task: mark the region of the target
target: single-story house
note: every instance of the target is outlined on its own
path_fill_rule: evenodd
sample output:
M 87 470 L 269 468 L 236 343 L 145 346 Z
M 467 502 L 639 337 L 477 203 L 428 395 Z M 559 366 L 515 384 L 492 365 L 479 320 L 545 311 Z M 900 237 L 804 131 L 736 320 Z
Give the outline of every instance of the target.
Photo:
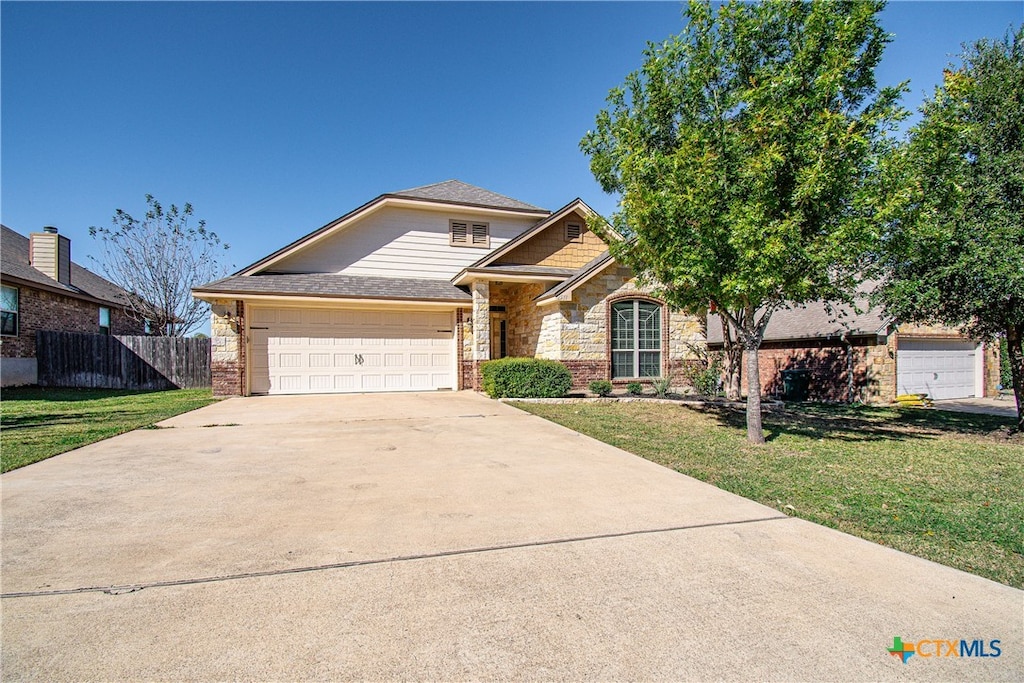
M 678 372 L 684 363 L 697 361 L 691 345 L 704 344 L 704 317 L 670 309 L 609 255 L 607 244 L 588 228 L 587 219 L 595 213 L 579 198 L 551 211 L 455 180 L 381 195 L 226 278 L 197 287 L 192 293 L 212 305 L 213 383 L 218 395 L 398 391 L 480 388 L 480 363 L 505 356 L 530 356 L 561 361 L 570 369 L 576 389 L 597 378 L 623 383 Z
M 0 226 L 2 237 L 0 244 L 0 383 L 3 387 L 37 383 L 36 332 L 40 330 L 65 331 L 110 334 L 143 334 L 144 323 L 126 313 L 129 303 L 128 294 L 120 287 L 71 261 L 71 241 L 51 226 L 26 237 L 5 226 Z
M 899 394 L 927 393 L 933 400 L 997 395 L 999 372 L 997 347 L 973 340 L 951 327 L 899 324 L 875 309 L 865 306 L 862 312 L 842 306 L 831 312 L 821 302 L 776 311 L 768 324 L 758 358 L 762 393 L 767 396 L 781 396 L 783 389 L 782 370 L 807 369 L 811 374 L 809 386 L 811 400 L 838 401 L 857 400 L 872 403 L 889 403 Z M 710 351 L 723 349 L 722 325 L 718 315 L 709 312 L 707 322 L 707 342 Z

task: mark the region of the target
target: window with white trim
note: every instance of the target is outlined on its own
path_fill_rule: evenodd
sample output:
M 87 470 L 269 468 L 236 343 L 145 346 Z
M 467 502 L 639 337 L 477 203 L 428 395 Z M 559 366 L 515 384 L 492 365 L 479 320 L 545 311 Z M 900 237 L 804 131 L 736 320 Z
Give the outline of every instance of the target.
M 17 336 L 19 331 L 19 291 L 17 288 L 8 286 L 0 286 L 0 334 L 7 336 Z
M 450 240 L 450 245 L 455 246 L 486 248 L 490 248 L 489 223 L 473 221 L 450 220 L 449 234 Z
M 99 334 L 110 335 L 111 322 L 110 324 L 111 313 L 109 307 L 99 307 Z
M 661 305 L 641 300 L 625 300 L 612 304 L 611 323 L 612 375 L 613 379 L 624 378 L 661 377 Z

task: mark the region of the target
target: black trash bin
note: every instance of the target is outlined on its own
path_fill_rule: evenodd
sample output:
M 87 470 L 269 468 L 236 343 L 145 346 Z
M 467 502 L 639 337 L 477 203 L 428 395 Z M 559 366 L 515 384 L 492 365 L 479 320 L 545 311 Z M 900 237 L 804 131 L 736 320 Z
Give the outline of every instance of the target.
M 810 370 L 804 369 L 790 369 L 781 371 L 781 375 L 783 387 L 782 398 L 786 401 L 807 401 L 809 393 Z

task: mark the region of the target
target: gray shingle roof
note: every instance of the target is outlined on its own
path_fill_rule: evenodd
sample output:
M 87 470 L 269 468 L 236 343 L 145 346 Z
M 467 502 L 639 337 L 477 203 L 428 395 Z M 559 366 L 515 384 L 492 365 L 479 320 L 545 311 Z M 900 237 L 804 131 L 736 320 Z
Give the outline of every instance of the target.
M 475 186 L 454 179 L 441 182 L 391 193 L 387 196 L 415 198 L 486 207 L 530 211 L 546 212 L 545 209 Z
M 305 273 L 301 274 L 273 274 L 229 277 L 197 287 L 194 291 L 205 293 L 293 295 L 334 298 L 426 300 L 460 302 L 473 300 L 471 295 L 446 280 L 416 279 L 354 276 L 330 273 Z
M 22 281 L 39 285 L 46 289 L 65 293 L 70 297 L 96 299 L 122 307 L 128 304 L 127 292 L 113 283 L 72 261 L 70 286 L 61 283 L 49 277 L 30 265 L 29 253 L 30 239 L 5 226 L 0 226 L 1 235 L 0 242 L 0 272 L 6 278 L 16 278 Z
M 803 339 L 837 338 L 845 331 L 848 336 L 872 336 L 878 334 L 885 327 L 888 320 L 881 311 L 869 309 L 859 314 L 848 306 L 836 306 L 833 313 L 829 314 L 822 302 L 813 302 L 802 306 L 778 311 L 773 314 L 765 333 L 764 341 L 779 341 Z M 709 313 L 707 321 L 707 333 L 708 343 L 721 344 L 723 340 L 720 318 L 717 314 Z

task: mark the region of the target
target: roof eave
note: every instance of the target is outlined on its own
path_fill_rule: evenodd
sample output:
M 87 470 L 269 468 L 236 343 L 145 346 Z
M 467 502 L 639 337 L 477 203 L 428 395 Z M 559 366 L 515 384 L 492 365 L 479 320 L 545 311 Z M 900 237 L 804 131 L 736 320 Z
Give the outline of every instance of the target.
M 103 305 L 108 305 L 123 309 L 126 305 L 125 303 L 92 295 L 85 292 L 71 290 L 26 279 L 13 275 L 2 273 L 0 279 L 4 284 L 11 283 L 23 287 L 29 287 L 68 297 Z
M 477 280 L 496 281 L 547 283 L 552 282 L 563 282 L 571 277 L 571 275 L 545 274 L 502 270 L 494 268 L 466 268 L 450 281 L 455 285 L 467 285 Z
M 193 289 L 192 293 L 194 297 L 210 302 L 215 300 L 272 301 L 299 301 L 364 303 L 385 304 L 411 304 L 427 306 L 466 307 L 472 307 L 472 300 L 465 298 L 431 298 L 427 299 L 414 297 L 369 297 L 339 294 L 335 295 L 325 294 L 321 295 L 307 294 L 299 294 L 284 292 L 261 292 L 225 291 Z

